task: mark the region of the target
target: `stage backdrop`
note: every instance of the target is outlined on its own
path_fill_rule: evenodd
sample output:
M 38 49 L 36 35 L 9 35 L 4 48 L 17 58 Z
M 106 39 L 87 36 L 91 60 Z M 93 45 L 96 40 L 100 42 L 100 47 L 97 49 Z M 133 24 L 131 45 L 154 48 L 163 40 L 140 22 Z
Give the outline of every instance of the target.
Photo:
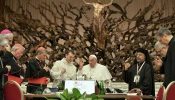
M 77 63 L 79 58 L 83 58 L 86 63 L 88 63 L 88 56 L 91 54 L 96 54 L 100 63 L 106 65 L 114 78 L 114 80 L 121 81 L 121 75 L 122 69 L 124 62 L 128 62 L 132 63 L 134 56 L 133 51 L 138 48 L 142 47 L 148 50 L 153 58 L 155 55 L 154 49 L 154 45 L 156 41 L 154 37 L 157 31 L 161 27 L 168 27 L 174 34 L 175 28 L 175 9 L 174 11 L 175 0 L 101 0 L 101 3 L 97 3 L 98 0 L 86 0 L 87 3 L 83 2 L 83 0 L 2 0 L 2 7 L 0 7 L 0 12 L 2 12 L 0 18 L 0 30 L 7 28 L 13 31 L 15 36 L 14 43 L 22 43 L 26 47 L 26 51 L 24 55 L 21 60 L 21 63 L 25 63 L 29 59 L 33 57 L 36 49 L 40 46 L 44 46 L 50 51 L 46 62 L 47 62 L 51 68 L 53 64 L 56 60 L 59 60 L 64 57 L 65 49 L 71 49 L 76 51 L 76 55 L 75 64 L 78 67 Z M 160 74 L 159 76 L 158 68 L 154 67 L 155 69 L 155 77 L 156 81 L 161 81 Z M 99 9 L 96 8 L 95 4 L 102 7 Z

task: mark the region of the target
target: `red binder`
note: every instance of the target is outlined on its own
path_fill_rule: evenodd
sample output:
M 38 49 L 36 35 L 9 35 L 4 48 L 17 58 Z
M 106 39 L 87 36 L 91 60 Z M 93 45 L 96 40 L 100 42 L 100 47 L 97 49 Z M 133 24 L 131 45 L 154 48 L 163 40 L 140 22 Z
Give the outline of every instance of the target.
M 47 78 L 46 77 L 42 77 L 40 78 L 30 78 L 26 79 L 28 80 L 28 83 L 35 84 L 40 84 L 47 85 L 46 81 L 47 83 Z

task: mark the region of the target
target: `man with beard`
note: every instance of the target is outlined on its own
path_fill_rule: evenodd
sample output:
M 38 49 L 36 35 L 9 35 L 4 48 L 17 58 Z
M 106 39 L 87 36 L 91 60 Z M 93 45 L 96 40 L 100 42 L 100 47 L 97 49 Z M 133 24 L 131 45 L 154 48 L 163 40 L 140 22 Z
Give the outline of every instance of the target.
M 3 100 L 3 92 L 4 78 L 4 74 L 6 74 L 11 70 L 11 66 L 5 66 L 4 68 L 4 65 L 3 65 L 1 57 L 2 57 L 4 53 L 3 52 L 4 47 L 7 45 L 8 45 L 8 40 L 3 37 L 0 37 L 0 100 Z
M 144 95 L 151 95 L 155 96 L 155 91 L 154 76 L 152 64 L 150 59 L 148 51 L 142 48 L 140 48 L 136 50 L 136 58 L 133 65 L 131 65 L 128 63 L 125 64 L 124 70 L 122 74 L 122 77 L 125 82 L 129 84 L 129 91 L 135 88 L 137 88 L 136 90 L 137 94 L 141 95 L 140 94 L 142 93 Z M 149 99 L 145 99 L 143 100 L 147 100 Z

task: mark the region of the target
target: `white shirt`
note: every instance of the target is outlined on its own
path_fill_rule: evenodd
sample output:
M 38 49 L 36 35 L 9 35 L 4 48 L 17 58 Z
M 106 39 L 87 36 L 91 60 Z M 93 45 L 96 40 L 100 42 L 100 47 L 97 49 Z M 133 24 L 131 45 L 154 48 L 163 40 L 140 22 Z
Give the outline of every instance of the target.
M 60 82 L 60 80 L 72 79 L 76 79 L 76 68 L 73 64 L 73 63 L 74 62 L 68 63 L 65 58 L 61 59 L 63 60 L 56 61 L 50 72 L 51 75 L 54 80 L 52 88 L 53 87 L 54 88 L 58 87 L 58 85 Z M 61 72 L 62 68 L 65 68 L 66 70 L 66 72 L 62 74 Z
M 106 66 L 102 65 L 98 63 L 97 63 L 94 68 L 91 68 L 89 64 L 84 66 L 83 67 L 81 71 L 79 69 L 77 73 L 78 75 L 85 74 L 87 78 L 87 79 L 96 80 L 111 80 L 112 77 Z

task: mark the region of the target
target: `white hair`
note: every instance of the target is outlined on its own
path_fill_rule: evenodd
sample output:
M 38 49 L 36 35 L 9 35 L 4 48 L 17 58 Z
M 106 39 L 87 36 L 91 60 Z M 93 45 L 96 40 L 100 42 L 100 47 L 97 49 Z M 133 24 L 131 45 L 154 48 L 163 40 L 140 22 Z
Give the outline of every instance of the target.
M 92 57 L 96 59 L 98 58 L 94 55 L 90 55 L 89 57 Z
M 12 32 L 11 34 L 0 34 L 0 38 L 1 37 L 8 39 L 12 36 L 13 36 Z
M 23 48 L 24 50 L 26 49 L 22 46 L 14 46 L 11 48 L 11 52 L 12 52 L 18 49 Z
M 8 44 L 8 40 L 5 38 L 4 37 L 0 37 L 0 46 L 7 46 Z
M 154 48 L 157 49 L 155 48 L 160 48 L 161 49 L 167 46 L 163 45 L 165 44 L 161 44 L 158 40 L 155 44 Z

